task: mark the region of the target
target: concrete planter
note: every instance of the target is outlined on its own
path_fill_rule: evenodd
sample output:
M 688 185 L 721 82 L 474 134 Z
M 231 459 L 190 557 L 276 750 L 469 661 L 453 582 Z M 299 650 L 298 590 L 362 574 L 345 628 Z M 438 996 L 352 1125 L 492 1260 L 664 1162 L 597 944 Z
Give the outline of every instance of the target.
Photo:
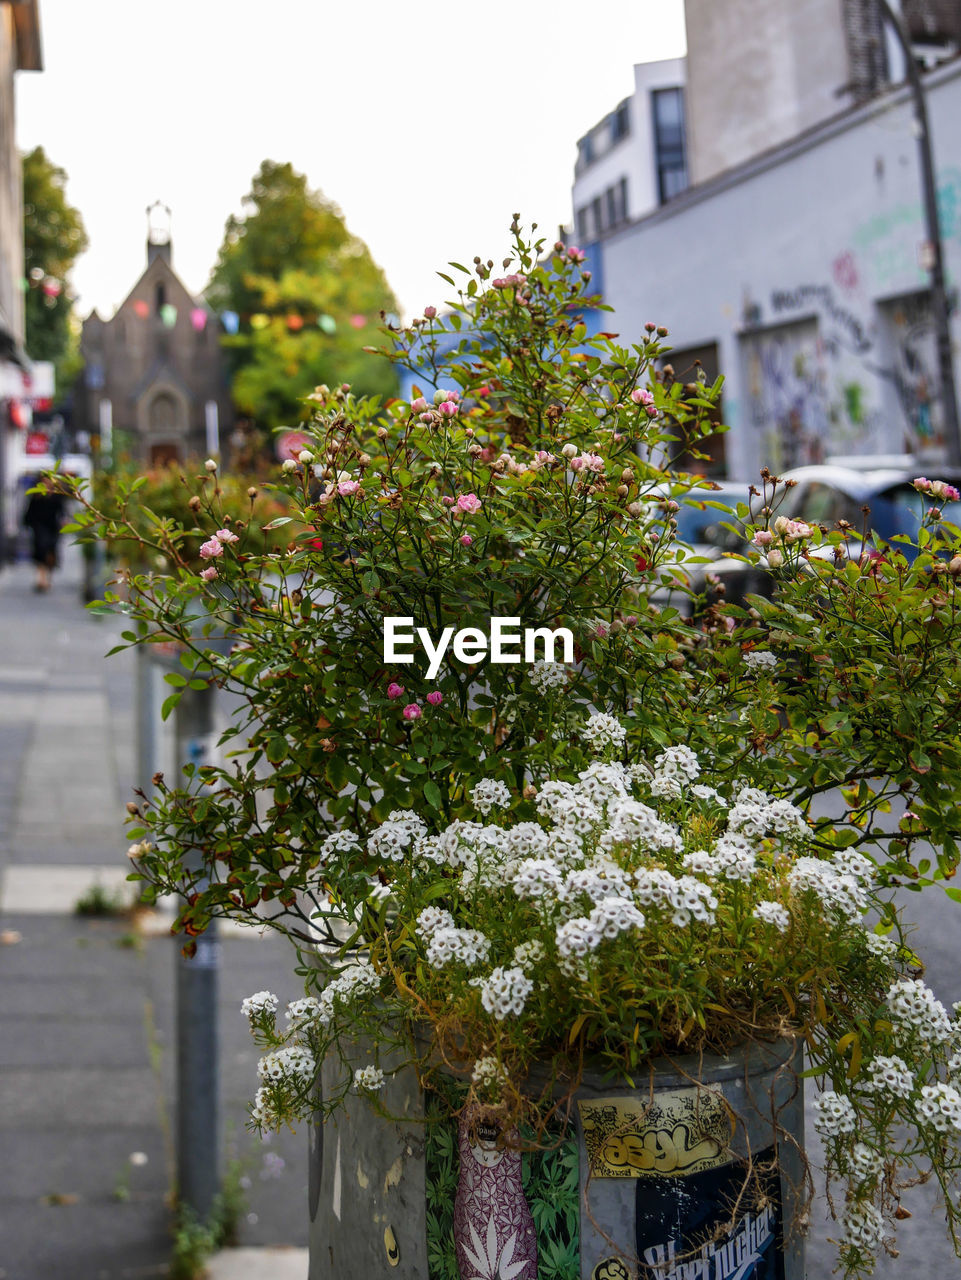
M 576 1280 L 803 1280 L 803 1241 L 793 1228 L 803 1180 L 803 1105 L 800 1051 L 784 1041 L 774 1046 L 754 1045 L 728 1057 L 664 1061 L 634 1090 L 587 1075 L 575 1095 L 569 1126 L 553 1149 L 522 1156 L 502 1149 L 483 1125 L 434 1120 L 411 1070 L 393 1077 L 380 1100 L 395 1119 L 384 1119 L 364 1099 L 352 1097 L 336 1118 L 313 1127 L 310 1163 L 310 1280 L 400 1280 L 536 1280 L 539 1254 Z M 339 1076 L 333 1066 L 324 1068 L 329 1088 Z

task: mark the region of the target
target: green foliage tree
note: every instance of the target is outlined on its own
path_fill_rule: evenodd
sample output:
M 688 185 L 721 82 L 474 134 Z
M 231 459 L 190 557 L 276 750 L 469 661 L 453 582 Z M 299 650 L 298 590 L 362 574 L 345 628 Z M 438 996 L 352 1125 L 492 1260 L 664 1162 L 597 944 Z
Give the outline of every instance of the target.
M 81 215 L 67 200 L 65 189 L 67 173 L 50 160 L 40 145 L 23 157 L 24 266 L 27 285 L 25 309 L 27 351 L 34 360 L 68 361 L 72 344 L 71 318 L 73 303 L 68 277 L 77 257 L 87 249 L 88 241 Z
M 233 310 L 240 316 L 240 332 L 224 340 L 232 355 L 234 399 L 241 410 L 266 427 L 276 427 L 305 417 L 302 399 L 304 385 L 349 382 L 359 393 L 386 396 L 394 392 L 397 380 L 389 363 L 362 350 L 370 342 L 381 312 L 392 312 L 397 306 L 382 272 L 361 240 L 351 234 L 335 204 L 307 186 L 307 179 L 289 164 L 265 160 L 254 178 L 242 217 L 231 215 L 207 292 L 208 300 L 217 308 Z

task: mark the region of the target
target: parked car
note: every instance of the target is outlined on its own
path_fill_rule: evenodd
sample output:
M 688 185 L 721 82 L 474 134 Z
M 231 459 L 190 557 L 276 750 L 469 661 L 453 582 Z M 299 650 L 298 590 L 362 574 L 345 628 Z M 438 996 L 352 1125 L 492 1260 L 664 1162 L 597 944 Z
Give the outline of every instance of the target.
M 687 584 L 689 590 L 663 590 L 655 593 L 653 600 L 662 607 L 673 607 L 684 613 L 690 613 L 694 596 L 699 595 L 714 584 L 723 584 L 723 599 L 740 603 L 747 594 L 769 594 L 771 581 L 770 575 L 764 567 L 747 559 L 752 549 L 747 541 L 736 529 L 739 522 L 735 512 L 738 504 L 751 505 L 748 482 L 722 482 L 716 490 L 695 489 L 683 497 L 674 497 L 680 506 L 675 515 L 677 530 L 674 565 L 679 574 L 679 581 Z M 720 510 L 716 503 L 731 510 Z M 759 506 L 755 498 L 754 510 Z
M 778 514 L 833 529 L 841 519 L 854 526 L 848 551 L 853 557 L 861 554 L 863 533 L 875 534 L 884 542 L 899 534 L 915 538 L 924 514 L 934 503 L 915 489 L 911 481 L 924 471 L 919 464 L 860 469 L 828 463 L 798 468 L 783 476 L 796 482 L 777 509 Z M 940 504 L 945 520 L 961 525 L 961 501 Z M 961 474 L 946 467 L 931 468 L 931 479 L 944 479 L 956 485 L 961 484 Z

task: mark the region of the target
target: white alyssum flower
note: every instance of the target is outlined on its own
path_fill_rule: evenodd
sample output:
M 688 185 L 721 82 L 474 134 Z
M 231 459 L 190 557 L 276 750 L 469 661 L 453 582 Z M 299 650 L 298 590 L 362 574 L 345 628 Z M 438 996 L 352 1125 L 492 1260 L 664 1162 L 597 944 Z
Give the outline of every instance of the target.
M 684 855 L 682 862 L 683 867 L 693 874 L 711 876 L 715 875 L 718 869 L 712 853 L 707 850 L 695 850 Z
M 485 816 L 494 808 L 505 808 L 509 806 L 512 798 L 510 790 L 504 782 L 500 780 L 485 778 L 476 784 L 471 790 L 469 794 L 476 810 Z
M 881 1172 L 884 1162 L 880 1154 L 862 1142 L 856 1142 L 848 1156 L 848 1165 L 851 1173 L 860 1181 L 868 1180 L 875 1177 Z
M 528 678 L 535 689 L 542 693 L 553 688 L 559 688 L 566 684 L 568 673 L 567 667 L 563 663 L 543 661 L 536 661 L 528 671 Z
M 590 924 L 598 930 L 603 938 L 611 939 L 630 929 L 644 928 L 645 918 L 642 912 L 631 902 L 620 896 L 607 896 L 597 903 L 588 917 Z
M 316 1071 L 316 1062 L 310 1050 L 302 1046 L 293 1045 L 274 1050 L 261 1058 L 258 1064 L 258 1074 L 264 1082 L 277 1083 L 285 1081 L 298 1086 L 312 1081 Z
M 545 829 L 535 822 L 523 822 L 515 825 L 504 832 L 503 850 L 508 859 L 521 860 L 528 858 L 536 858 L 547 853 L 551 846 L 551 838 Z
M 654 777 L 675 777 L 692 782 L 699 776 L 701 770 L 697 755 L 694 751 L 683 745 L 678 745 L 666 749 L 655 758 L 653 762 Z
M 938 1132 L 946 1132 L 950 1130 L 961 1131 L 961 1093 L 952 1085 L 942 1082 L 938 1082 L 934 1084 L 922 1086 L 919 1099 L 916 1104 L 916 1111 L 921 1120 L 929 1124 Z
M 484 1009 L 495 1017 L 496 1021 L 503 1021 L 510 1013 L 516 1016 L 522 1013 L 528 996 L 533 989 L 534 983 L 520 967 L 505 968 L 498 965 L 480 985 L 481 1002 Z
M 517 897 L 524 899 L 533 899 L 546 897 L 556 898 L 564 881 L 560 869 L 551 858 L 533 858 L 522 861 L 514 868 L 510 882 Z
M 777 656 L 769 651 L 762 651 L 752 650 L 742 654 L 742 661 L 749 670 L 755 671 L 775 668 L 778 664 Z
M 382 1069 L 372 1065 L 354 1070 L 353 1086 L 356 1090 L 372 1092 L 380 1090 L 385 1085 L 385 1075 Z
M 483 1093 L 498 1096 L 508 1079 L 507 1073 L 495 1057 L 489 1055 L 478 1058 L 475 1062 L 472 1072 L 471 1079 L 474 1086 Z
M 718 901 L 710 886 L 690 875 L 675 877 L 666 868 L 639 868 L 634 873 L 634 892 L 636 900 L 642 904 L 672 910 L 671 922 L 682 927 L 694 921 L 713 924 Z
M 584 957 L 596 950 L 602 940 L 602 933 L 596 924 L 586 917 L 574 917 L 559 925 L 556 930 L 555 941 L 559 957 L 563 958 Z
M 441 929 L 451 929 L 455 927 L 454 917 L 447 911 L 437 907 L 431 906 L 422 910 L 417 917 L 415 927 L 418 934 L 423 939 L 428 939 Z
M 841 873 L 830 863 L 817 858 L 804 856 L 797 859 L 788 873 L 788 882 L 793 892 L 799 894 L 808 890 L 813 891 L 824 907 L 837 912 L 851 921 L 858 920 L 866 911 L 869 904 L 865 888 L 855 876 Z
M 360 852 L 361 846 L 359 839 L 352 831 L 344 830 L 329 834 L 322 843 L 320 851 L 320 860 L 323 865 L 335 859 L 342 856 Z
M 757 869 L 757 859 L 753 850 L 745 846 L 745 842 L 736 835 L 724 834 L 716 842 L 714 848 L 715 874 L 727 880 L 746 883 L 751 880 Z
M 753 917 L 764 923 L 772 925 L 782 932 L 786 932 L 790 924 L 790 914 L 784 906 L 774 901 L 762 900 L 756 906 L 752 913 Z
M 832 1090 L 826 1090 L 814 1101 L 815 1127 L 825 1138 L 833 1138 L 845 1133 L 855 1132 L 857 1121 L 856 1113 L 850 1099 Z
M 288 1003 L 286 1009 L 286 1018 L 291 1030 L 298 1029 L 305 1027 L 316 1017 L 320 1010 L 320 1003 L 315 997 L 307 997 Z
M 607 825 L 601 836 L 599 843 L 602 849 L 609 849 L 618 844 L 638 845 L 650 852 L 665 850 L 680 852 L 683 842 L 681 835 L 675 828 L 661 819 L 654 809 L 635 799 L 626 799 L 615 806 L 609 817 Z
M 869 953 L 876 957 L 890 961 L 896 960 L 900 947 L 897 938 L 887 935 L 881 935 L 873 932 L 866 933 L 865 942 Z
M 610 748 L 616 748 L 624 745 L 627 733 L 626 729 L 615 716 L 605 713 L 595 713 L 590 715 L 580 731 L 583 738 L 594 750 L 600 752 Z
M 689 790 L 691 795 L 701 800 L 710 802 L 722 808 L 727 808 L 727 802 L 723 796 L 715 788 L 705 784 L 698 783 L 691 786 Z
M 582 834 L 589 834 L 603 820 L 602 810 L 571 783 L 553 780 L 544 783 L 539 790 L 536 801 L 537 812 L 556 827 L 572 829 Z
M 546 958 L 546 950 L 543 943 L 538 939 L 531 939 L 515 946 L 513 953 L 514 963 L 526 971 L 532 968 Z
M 938 1043 L 949 1040 L 953 1030 L 951 1021 L 944 1006 L 922 980 L 902 978 L 892 984 L 886 996 L 886 1002 L 890 1011 L 896 1034 L 902 1033 L 906 1030 L 916 1033 L 922 1041 Z
M 241 1012 L 251 1021 L 261 1018 L 265 1014 L 272 1017 L 278 1007 L 279 1002 L 277 996 L 268 990 L 262 990 L 244 999 L 241 1005 Z
M 915 1086 L 915 1079 L 906 1062 L 898 1056 L 877 1055 L 866 1064 L 864 1076 L 859 1083 L 862 1091 L 874 1093 L 886 1093 L 895 1097 L 906 1098 L 912 1094 Z
M 883 1241 L 884 1225 L 882 1214 L 873 1204 L 861 1198 L 848 1204 L 844 1213 L 842 1226 L 843 1244 L 871 1254 L 877 1250 Z M 856 1186 L 852 1189 L 857 1192 Z
M 456 928 L 438 929 L 429 940 L 426 950 L 427 961 L 432 967 L 441 968 L 452 962 L 459 962 L 469 968 L 485 961 L 489 955 L 491 942 L 481 931 Z

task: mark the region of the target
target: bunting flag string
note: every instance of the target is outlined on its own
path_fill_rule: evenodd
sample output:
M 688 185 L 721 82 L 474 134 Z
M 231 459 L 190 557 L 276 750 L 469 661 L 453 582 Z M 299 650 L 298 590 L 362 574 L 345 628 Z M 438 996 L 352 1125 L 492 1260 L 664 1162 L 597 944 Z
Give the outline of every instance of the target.
M 188 312 L 192 328 L 198 332 L 204 331 L 210 319 L 218 320 L 225 333 L 231 336 L 237 335 L 245 323 L 255 332 L 265 331 L 274 320 L 282 320 L 289 332 L 298 333 L 316 325 L 326 335 L 334 335 L 343 323 L 328 313 L 303 313 L 286 310 L 273 312 L 261 311 L 242 315 L 230 308 L 218 313 L 194 305 Z M 179 311 L 174 304 L 164 302 L 156 313 L 166 328 L 176 327 Z M 355 313 L 346 318 L 346 322 L 357 331 L 379 322 L 381 317 Z M 139 298 L 133 301 L 132 308 L 136 316 L 145 320 L 151 318 L 152 310 L 149 301 Z M 59 290 L 48 290 L 53 297 Z

